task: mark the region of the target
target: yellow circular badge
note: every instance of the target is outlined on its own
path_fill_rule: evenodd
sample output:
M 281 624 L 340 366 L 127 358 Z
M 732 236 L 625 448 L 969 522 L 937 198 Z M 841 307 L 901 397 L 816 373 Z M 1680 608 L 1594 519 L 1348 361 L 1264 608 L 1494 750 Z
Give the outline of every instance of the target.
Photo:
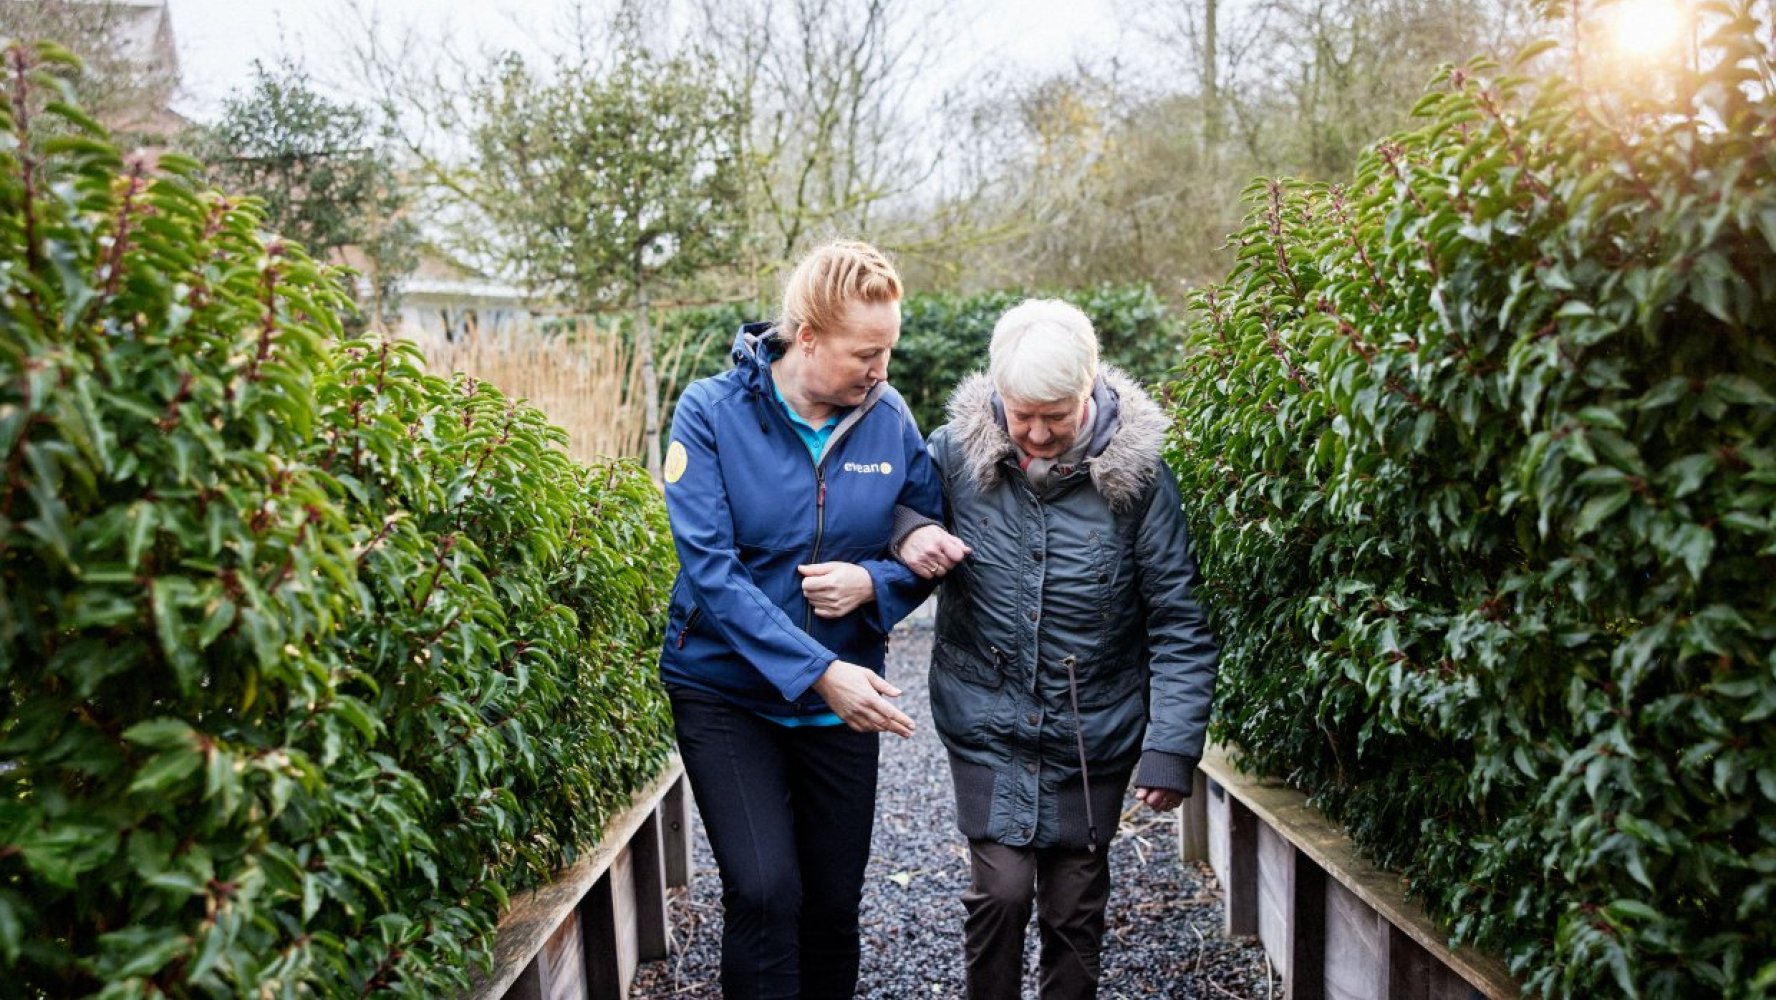
M 686 470 L 688 462 L 688 454 L 682 443 L 675 440 L 670 443 L 665 460 L 663 471 L 665 482 L 669 484 L 676 483 L 682 476 Z
M 891 475 L 893 471 L 892 465 L 888 462 L 885 461 L 880 463 L 881 473 L 885 476 Z

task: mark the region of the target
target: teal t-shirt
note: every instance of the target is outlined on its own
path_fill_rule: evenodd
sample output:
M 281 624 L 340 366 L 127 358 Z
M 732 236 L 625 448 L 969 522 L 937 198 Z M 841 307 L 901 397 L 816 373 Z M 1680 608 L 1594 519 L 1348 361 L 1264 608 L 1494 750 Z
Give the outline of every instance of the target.
M 817 428 L 803 418 L 791 407 L 773 382 L 773 394 L 798 436 L 809 450 L 812 458 L 818 462 L 840 420 L 840 414 L 836 413 Z
M 773 382 L 773 394 L 800 439 L 809 450 L 814 461 L 818 462 L 840 420 L 837 413 L 817 428 L 805 420 L 791 408 Z M 837 714 L 829 711 L 818 715 L 802 716 L 779 716 L 759 713 L 762 718 L 789 727 L 842 725 L 843 721 Z

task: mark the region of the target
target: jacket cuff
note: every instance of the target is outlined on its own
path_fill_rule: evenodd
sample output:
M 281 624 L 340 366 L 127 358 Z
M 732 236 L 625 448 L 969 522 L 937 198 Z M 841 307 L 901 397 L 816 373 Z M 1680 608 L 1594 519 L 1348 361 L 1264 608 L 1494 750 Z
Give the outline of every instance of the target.
M 898 505 L 894 508 L 891 531 L 890 552 L 898 558 L 898 549 L 907 536 L 922 527 L 929 525 L 941 526 L 941 521 L 928 517 L 909 507 Z
M 1143 788 L 1169 790 L 1187 797 L 1191 794 L 1194 771 L 1198 763 L 1198 758 L 1156 750 L 1145 750 L 1142 755 L 1134 780 L 1134 785 Z
M 800 671 L 786 685 L 777 685 L 779 692 L 787 702 L 797 702 L 812 689 L 814 683 L 820 679 L 831 665 L 841 657 L 827 651 L 805 662 Z

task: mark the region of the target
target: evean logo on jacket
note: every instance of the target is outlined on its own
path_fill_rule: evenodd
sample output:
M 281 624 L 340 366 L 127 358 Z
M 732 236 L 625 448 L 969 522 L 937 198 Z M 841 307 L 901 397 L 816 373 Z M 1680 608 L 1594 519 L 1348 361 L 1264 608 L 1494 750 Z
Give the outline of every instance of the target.
M 841 468 L 846 472 L 871 474 L 878 473 L 889 476 L 893 471 L 893 466 L 888 462 L 878 462 L 865 464 L 853 462 L 845 462 Z

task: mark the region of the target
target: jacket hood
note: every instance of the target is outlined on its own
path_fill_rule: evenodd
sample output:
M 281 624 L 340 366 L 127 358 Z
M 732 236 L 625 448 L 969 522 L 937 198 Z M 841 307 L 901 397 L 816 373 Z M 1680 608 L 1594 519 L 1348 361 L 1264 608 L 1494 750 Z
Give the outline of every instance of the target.
M 781 351 L 773 351 L 772 344 L 779 341 L 778 328 L 774 322 L 754 322 L 740 325 L 729 354 L 736 367 L 744 373 L 746 384 L 753 395 L 763 406 L 771 398 L 771 364 Z M 888 383 L 884 381 L 874 384 L 862 402 L 854 407 L 841 421 L 834 434 L 835 441 L 891 391 Z M 896 403 L 904 411 L 904 404 Z
M 1118 513 L 1132 511 L 1153 481 L 1170 420 L 1135 381 L 1117 368 L 1104 366 L 1092 389 L 1100 414 L 1085 464 L 1094 486 Z M 985 491 L 997 486 L 1003 475 L 1003 461 L 1014 458 L 1017 450 L 1006 429 L 1002 402 L 986 373 L 974 373 L 958 384 L 947 405 L 947 414 L 968 475 L 977 489 Z
M 754 322 L 741 325 L 736 334 L 730 353 L 731 359 L 736 366 L 746 371 L 750 377 L 758 375 L 762 369 L 768 368 L 772 354 L 766 345 L 776 338 L 776 325 L 771 322 Z

